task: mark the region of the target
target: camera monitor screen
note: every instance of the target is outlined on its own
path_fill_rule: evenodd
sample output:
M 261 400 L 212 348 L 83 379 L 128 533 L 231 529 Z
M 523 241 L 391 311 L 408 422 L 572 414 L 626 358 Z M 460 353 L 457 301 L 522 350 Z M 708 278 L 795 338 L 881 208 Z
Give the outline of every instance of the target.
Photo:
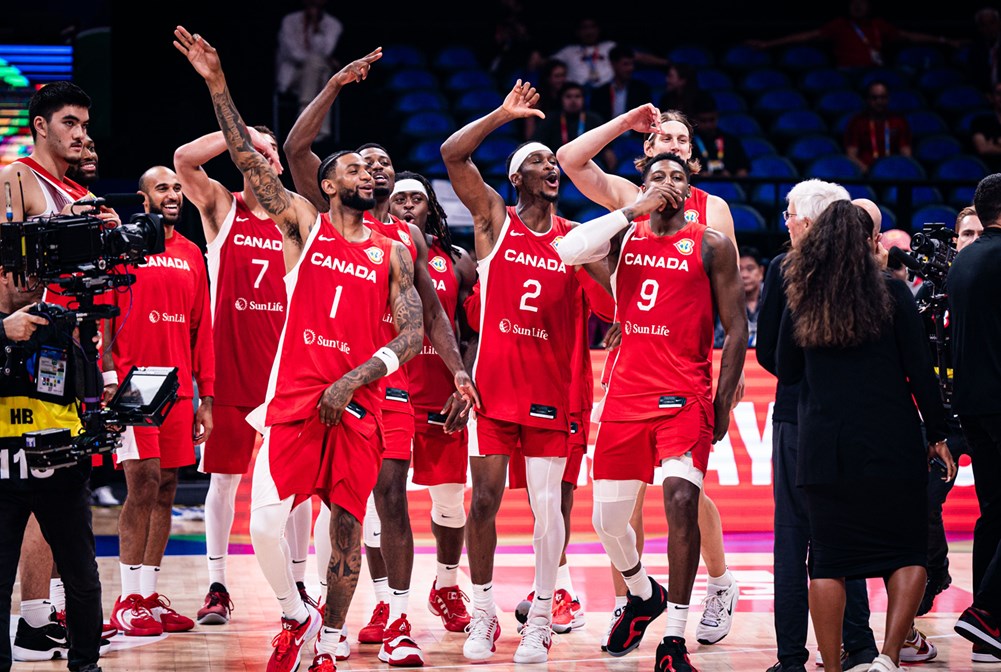
M 134 367 L 124 379 L 109 406 L 114 411 L 122 415 L 126 424 L 149 424 L 158 426 L 176 399 L 176 392 L 179 386 L 176 367 Z

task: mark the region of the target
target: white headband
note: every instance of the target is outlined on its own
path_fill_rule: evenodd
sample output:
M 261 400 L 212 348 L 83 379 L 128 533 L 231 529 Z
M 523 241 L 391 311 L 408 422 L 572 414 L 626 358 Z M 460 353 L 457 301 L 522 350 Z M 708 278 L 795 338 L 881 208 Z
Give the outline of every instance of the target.
M 421 182 L 415 179 L 404 179 L 396 182 L 391 197 L 402 192 L 418 192 L 427 197 L 427 193 L 425 187 Z
M 536 152 L 543 151 L 549 153 L 553 153 L 551 149 L 542 143 L 536 142 L 530 142 L 517 150 L 514 155 L 511 162 L 509 172 L 509 179 L 518 172 L 522 164 L 529 155 Z

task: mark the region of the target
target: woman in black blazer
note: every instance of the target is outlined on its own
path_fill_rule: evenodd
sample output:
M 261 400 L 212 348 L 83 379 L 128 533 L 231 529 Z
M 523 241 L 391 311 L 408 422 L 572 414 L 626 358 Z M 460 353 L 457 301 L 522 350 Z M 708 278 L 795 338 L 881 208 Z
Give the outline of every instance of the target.
M 903 282 L 884 276 L 876 259 L 871 217 L 849 201 L 836 201 L 826 209 L 784 261 L 788 306 L 780 328 L 777 366 L 780 379 L 792 382 L 800 380 L 798 485 L 805 490 L 811 530 L 810 610 L 827 672 L 838 672 L 845 578 L 883 577 L 889 596 L 885 639 L 882 652 L 869 669 L 880 672 L 899 669 L 899 651 L 917 610 L 926 582 L 927 536 L 926 487 L 930 457 L 939 457 L 948 467 L 947 479 L 955 476 L 955 466 L 944 440 L 948 431 L 923 327 L 911 294 Z M 921 432 L 922 416 L 930 445 L 926 451 Z

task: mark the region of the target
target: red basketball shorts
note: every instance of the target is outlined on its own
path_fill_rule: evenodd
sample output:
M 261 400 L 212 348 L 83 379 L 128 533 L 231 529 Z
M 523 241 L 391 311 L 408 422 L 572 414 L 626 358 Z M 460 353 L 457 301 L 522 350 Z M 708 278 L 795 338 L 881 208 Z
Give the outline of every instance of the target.
M 123 435 L 123 446 L 116 450 L 116 464 L 128 460 L 160 458 L 160 468 L 171 469 L 194 464 L 195 460 L 193 432 L 194 426 L 194 412 L 192 398 L 179 398 L 160 427 L 128 427 Z
M 383 459 L 410 460 L 413 446 L 415 430 L 415 420 L 412 414 L 404 412 L 393 412 L 383 408 L 383 428 L 384 440 Z
M 450 483 L 466 483 L 468 459 L 468 435 L 466 429 L 447 435 L 442 426 L 428 423 L 426 411 L 417 410 L 415 414 L 415 432 L 413 444 L 413 483 L 428 486 Z
M 213 408 L 213 430 L 203 447 L 199 470 L 204 473 L 233 474 L 245 474 L 248 468 L 259 433 L 247 422 L 246 417 L 254 408 L 248 407 L 216 404 Z

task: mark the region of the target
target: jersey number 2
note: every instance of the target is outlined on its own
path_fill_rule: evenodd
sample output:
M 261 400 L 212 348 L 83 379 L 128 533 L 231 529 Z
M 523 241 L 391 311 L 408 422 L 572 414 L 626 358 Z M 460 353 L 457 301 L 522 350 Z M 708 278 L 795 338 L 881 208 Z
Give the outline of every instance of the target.
M 523 287 L 529 290 L 521 297 L 520 309 L 531 312 L 538 312 L 538 307 L 529 304 L 527 300 L 537 298 L 541 293 L 541 284 L 538 280 L 530 279 L 525 281 Z

